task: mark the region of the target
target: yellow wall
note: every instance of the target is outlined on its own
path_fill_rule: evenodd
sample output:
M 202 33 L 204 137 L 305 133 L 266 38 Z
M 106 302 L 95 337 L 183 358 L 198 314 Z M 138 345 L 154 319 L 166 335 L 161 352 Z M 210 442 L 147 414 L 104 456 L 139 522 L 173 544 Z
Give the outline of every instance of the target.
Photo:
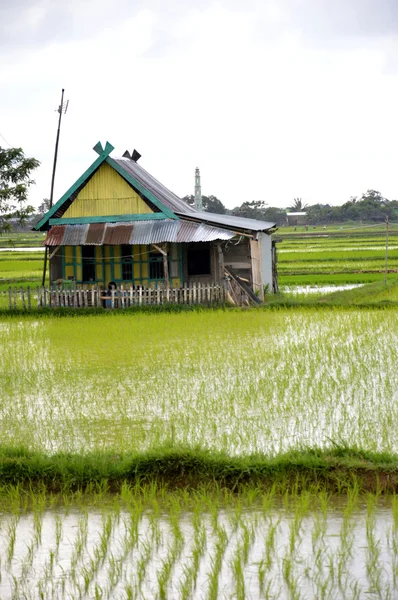
M 95 253 L 96 259 L 96 283 L 107 287 L 110 281 L 115 281 L 120 284 L 122 276 L 121 253 L 122 249 L 121 246 L 112 246 L 106 245 L 96 247 Z M 133 285 L 148 285 L 149 270 L 148 263 L 149 247 L 145 245 L 139 245 L 137 246 L 132 246 L 133 268 Z M 63 277 L 66 279 L 74 277 L 78 283 L 82 281 L 82 247 L 63 246 L 64 258 L 64 271 Z M 179 276 L 179 265 L 177 244 L 174 248 L 170 248 L 170 281 L 173 286 L 178 286 L 181 284 Z M 151 282 L 150 285 L 155 286 L 156 282 Z
M 107 163 L 103 163 L 81 191 L 64 214 L 62 218 L 132 214 L 139 214 L 152 213 L 153 211 L 142 199 L 128 183 Z

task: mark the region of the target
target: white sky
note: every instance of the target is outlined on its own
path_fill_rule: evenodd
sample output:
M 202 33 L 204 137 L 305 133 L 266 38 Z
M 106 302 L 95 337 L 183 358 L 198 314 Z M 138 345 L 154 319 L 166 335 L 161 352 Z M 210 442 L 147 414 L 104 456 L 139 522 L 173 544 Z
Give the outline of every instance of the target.
M 297 196 L 307 202 L 340 204 L 372 187 L 390 199 L 398 199 L 398 0 L 218 0 L 68 0 L 0 0 L 0 133 L 11 146 L 21 146 L 26 154 L 38 158 L 42 164 L 35 174 L 36 185 L 32 187 L 30 201 L 36 205 L 49 196 L 52 165 L 61 88 L 65 87 L 70 109 L 63 120 L 54 198 L 55 202 L 97 157 L 92 148 L 97 141 L 113 143 L 115 157 L 135 148 L 142 154 L 140 164 L 180 196 L 193 192 L 195 166 L 201 167 L 203 193 L 216 195 L 230 208 L 251 200 L 264 200 L 271 206 L 285 207 Z M 0 137 L 0 146 L 8 146 Z

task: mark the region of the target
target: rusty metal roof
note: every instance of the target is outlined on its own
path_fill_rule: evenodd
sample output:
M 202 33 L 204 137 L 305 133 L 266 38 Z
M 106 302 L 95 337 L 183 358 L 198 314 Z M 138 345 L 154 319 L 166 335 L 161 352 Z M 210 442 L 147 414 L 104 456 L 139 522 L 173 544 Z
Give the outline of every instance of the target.
M 62 244 L 62 241 L 64 237 L 64 234 L 66 226 L 54 226 L 47 232 L 47 236 L 43 244 L 43 245 L 50 246 L 57 246 Z
M 132 234 L 133 228 L 133 223 L 117 224 L 109 223 L 105 230 L 105 234 L 103 243 L 106 245 L 116 245 L 131 244 L 130 239 Z
M 52 226 L 45 241 L 45 246 L 72 245 L 120 245 L 124 244 L 141 245 L 155 244 L 165 242 L 176 242 L 180 243 L 214 241 L 231 239 L 235 236 L 234 232 L 200 223 L 168 220 L 155 220 L 127 222 L 123 224 L 117 223 L 99 223 L 88 225 L 78 225 Z
M 102 245 L 105 231 L 104 227 L 104 223 L 93 223 L 89 225 L 85 243 L 87 245 Z

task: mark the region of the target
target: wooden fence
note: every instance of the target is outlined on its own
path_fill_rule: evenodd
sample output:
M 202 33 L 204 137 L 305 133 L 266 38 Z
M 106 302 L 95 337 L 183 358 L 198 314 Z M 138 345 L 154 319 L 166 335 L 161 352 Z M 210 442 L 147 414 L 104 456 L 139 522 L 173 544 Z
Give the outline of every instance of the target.
M 110 291 L 97 286 L 78 286 L 74 289 L 51 289 L 38 287 L 34 290 L 29 287 L 25 289 L 16 287 L 8 289 L 8 304 L 10 309 L 22 308 L 27 310 L 35 306 L 41 308 L 50 307 L 54 308 L 65 307 L 75 308 L 92 307 L 102 307 L 112 309 L 122 309 L 132 306 L 170 304 L 224 304 L 226 299 L 226 289 L 224 285 L 195 283 L 178 288 L 156 287 L 152 288 L 142 287 L 118 287 Z

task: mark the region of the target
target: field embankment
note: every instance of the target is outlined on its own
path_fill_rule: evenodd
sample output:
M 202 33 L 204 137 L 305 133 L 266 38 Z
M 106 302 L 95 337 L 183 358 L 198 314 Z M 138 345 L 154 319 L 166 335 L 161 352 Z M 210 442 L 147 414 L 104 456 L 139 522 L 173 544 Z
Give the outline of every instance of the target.
M 195 448 L 173 447 L 171 440 L 169 445 L 141 453 L 130 453 L 120 454 L 99 452 L 83 454 L 57 453 L 49 455 L 13 447 L 0 447 L 0 472 L 1 490 L 6 493 L 12 488 L 33 492 L 34 490 L 49 493 L 74 494 L 77 490 L 88 493 L 98 491 L 120 493 L 124 485 L 135 487 L 154 484 L 169 492 L 179 488 L 190 490 L 205 489 L 216 491 L 223 489 L 238 493 L 248 489 L 267 490 L 271 488 L 277 493 L 312 491 L 342 494 L 354 489 L 360 492 L 385 493 L 396 493 L 398 489 L 398 456 L 385 453 L 375 453 L 342 447 L 296 451 L 269 457 L 260 454 L 248 456 L 229 456 L 223 453 Z

